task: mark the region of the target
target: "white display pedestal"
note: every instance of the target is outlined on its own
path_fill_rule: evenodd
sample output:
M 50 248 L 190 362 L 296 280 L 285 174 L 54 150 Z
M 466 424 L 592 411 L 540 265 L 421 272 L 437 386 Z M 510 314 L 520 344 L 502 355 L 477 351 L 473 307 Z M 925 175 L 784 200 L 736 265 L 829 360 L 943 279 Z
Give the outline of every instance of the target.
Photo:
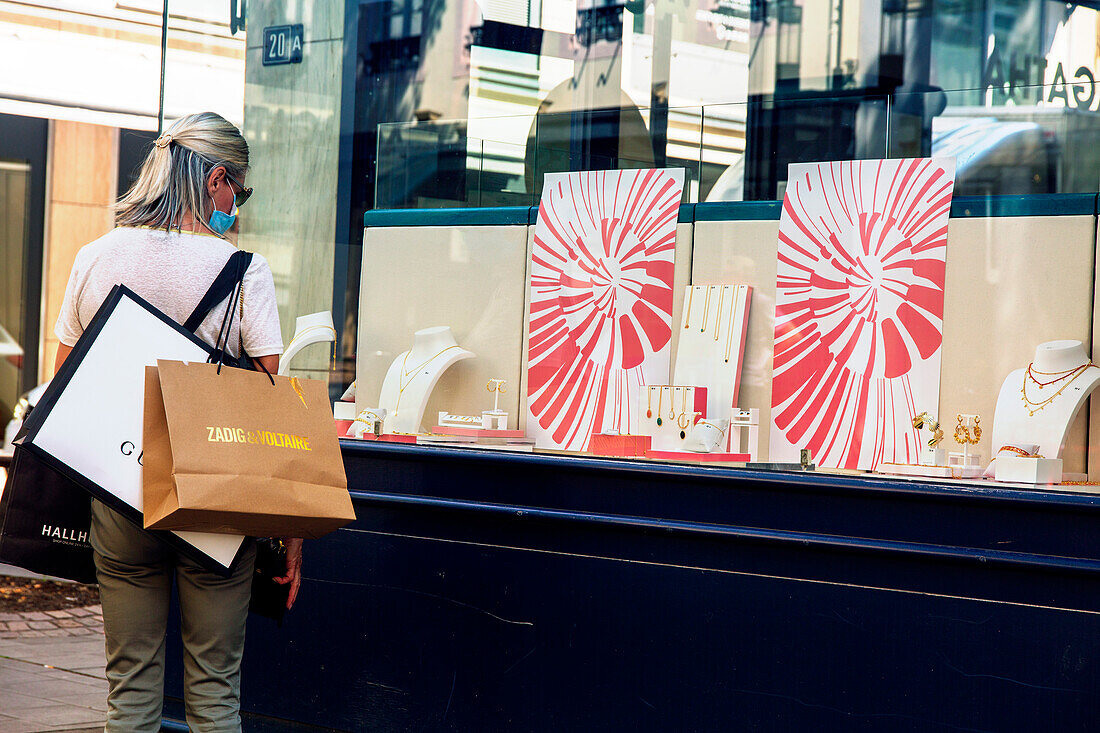
M 458 361 L 473 358 L 475 354 L 459 347 L 449 327 L 444 326 L 425 329 L 415 332 L 413 348 L 399 355 L 394 361 L 388 371 L 383 382 L 378 406 L 387 410 L 384 433 L 419 433 L 428 400 L 439 379 L 448 368 Z
M 1038 444 L 1038 454 L 1051 459 L 1061 458 L 1069 428 L 1080 412 L 1089 396 L 1100 384 L 1100 368 L 1093 366 L 1081 342 L 1073 340 L 1044 342 L 1038 346 L 1030 368 L 1037 382 L 1051 381 L 1045 388 L 1029 377 L 1027 368 L 1013 370 L 1005 380 L 999 394 L 994 417 L 992 443 L 994 453 L 1003 445 Z M 1056 380 L 1057 374 L 1069 374 L 1064 382 Z M 1075 369 L 1081 369 L 1080 374 L 1072 375 Z M 1031 401 L 1031 405 L 1024 401 L 1025 396 Z
M 1011 455 L 999 455 L 994 462 L 995 474 L 995 480 L 1005 482 L 1039 484 L 1059 484 L 1062 480 L 1062 459 L 1033 458 Z

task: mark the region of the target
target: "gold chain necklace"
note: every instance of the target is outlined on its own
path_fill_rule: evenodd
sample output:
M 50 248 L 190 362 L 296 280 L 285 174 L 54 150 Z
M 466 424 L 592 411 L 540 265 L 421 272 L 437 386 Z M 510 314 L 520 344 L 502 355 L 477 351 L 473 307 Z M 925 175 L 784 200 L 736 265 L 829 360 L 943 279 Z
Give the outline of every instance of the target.
M 421 370 L 438 357 L 451 349 L 459 348 L 458 345 L 452 345 L 443 349 L 432 356 L 410 371 L 405 370 L 406 363 L 411 351 L 406 352 L 398 377 L 399 391 L 397 402 L 394 411 L 394 415 L 398 412 L 402 396 L 405 389 L 415 381 L 416 376 Z M 407 381 L 404 377 L 408 377 Z
M 1090 362 L 1071 371 L 1069 378 L 1053 395 L 1040 402 L 1035 402 L 1029 399 L 1027 392 L 1028 373 L 1026 370 L 1022 383 L 1021 394 L 1024 403 L 1030 417 L 1043 409 L 1052 402 L 1071 384 L 1083 373 L 1090 367 L 1097 366 Z

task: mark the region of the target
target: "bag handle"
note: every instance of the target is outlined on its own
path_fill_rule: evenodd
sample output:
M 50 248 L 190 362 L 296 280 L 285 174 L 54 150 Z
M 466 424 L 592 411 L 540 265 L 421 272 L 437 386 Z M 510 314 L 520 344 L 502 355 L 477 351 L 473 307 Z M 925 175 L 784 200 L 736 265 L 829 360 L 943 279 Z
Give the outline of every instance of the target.
M 238 301 L 243 298 L 243 279 L 251 259 L 251 253 L 243 253 L 249 256 L 245 258 L 238 258 L 237 271 L 234 275 L 234 282 L 215 344 L 215 348 L 208 357 L 208 363 L 217 363 L 217 374 L 220 374 L 221 368 L 225 362 L 226 351 L 233 321 L 236 314 Z M 268 377 L 272 386 L 276 386 L 272 375 L 262 363 L 255 359 L 248 357 L 250 363 L 260 368 Z M 242 337 L 242 348 L 240 356 L 246 357 L 243 351 L 243 335 Z
M 222 301 L 234 291 L 250 264 L 254 253 L 238 250 L 232 254 L 184 324 L 184 328 L 194 333 L 216 305 Z M 240 267 L 242 260 L 245 267 Z

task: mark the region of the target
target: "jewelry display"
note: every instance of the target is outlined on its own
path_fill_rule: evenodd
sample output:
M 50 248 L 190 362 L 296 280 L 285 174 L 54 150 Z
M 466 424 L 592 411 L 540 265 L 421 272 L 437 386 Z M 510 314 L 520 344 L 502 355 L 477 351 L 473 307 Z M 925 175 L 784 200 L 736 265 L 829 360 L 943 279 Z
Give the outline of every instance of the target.
M 1082 374 L 1089 368 L 1098 366 L 1091 362 L 1086 363 L 1064 372 L 1056 372 L 1050 373 L 1037 371 L 1033 367 L 1033 362 L 1026 368 L 1020 392 L 1029 417 L 1033 416 L 1049 405 Z M 1029 381 L 1033 383 L 1036 389 L 1041 390 L 1060 381 L 1064 381 L 1061 387 L 1049 397 L 1037 402 L 1029 398 L 1027 387 Z M 1036 374 L 1043 376 L 1056 376 L 1055 379 L 1043 382 L 1035 378 Z
M 681 411 L 677 419 L 677 425 L 680 429 L 680 437 L 682 440 L 686 438 L 686 431 L 691 425 L 692 420 L 694 416 L 690 417 L 687 416 L 687 389 L 682 389 Z
M 645 395 L 637 395 L 639 408 L 635 413 L 638 417 L 637 425 L 631 426 L 634 434 L 652 438 L 650 450 L 656 452 L 674 452 L 683 450 L 683 441 L 687 439 L 697 418 L 705 413 L 706 389 L 698 387 L 683 385 L 644 385 Z M 653 407 L 652 411 L 645 410 L 647 406 Z M 651 418 L 646 412 L 651 412 Z
M 912 424 L 915 429 L 928 428 L 933 434 L 931 438 L 927 441 L 927 447 L 932 448 L 937 447 L 944 437 L 944 432 L 938 421 L 927 412 L 922 412 L 913 419 Z
M 999 454 L 1006 451 L 1020 457 L 1029 458 L 1043 458 L 1043 456 L 1037 453 L 1033 453 L 1016 446 L 1008 445 L 1003 445 L 995 452 Z
M 411 351 L 405 353 L 398 376 L 398 395 L 396 404 L 393 413 L 395 415 L 399 413 L 401 401 L 403 395 L 405 391 L 414 381 L 419 372 L 438 357 L 451 350 L 460 348 L 456 345 L 451 345 L 439 351 L 411 370 L 406 371 L 405 367 Z
M 1003 455 L 1019 465 L 1019 470 L 1008 471 L 999 458 L 991 462 L 990 468 L 1005 476 L 1017 476 L 1014 481 L 1029 482 L 1024 470 L 1026 464 L 1060 459 L 1070 439 L 1071 427 L 1088 404 L 1089 397 L 1100 384 L 1100 360 L 1093 361 L 1087 348 L 1080 340 L 1065 339 L 1042 342 L 1036 345 L 1033 357 L 1005 376 L 998 393 L 990 435 L 992 446 L 1010 445 L 1024 448 L 1035 447 L 1029 452 L 1042 454 L 1043 459 Z M 1063 475 L 1067 480 L 1081 477 L 1072 470 Z
M 382 383 L 377 405 L 388 410 L 384 428 L 385 434 L 402 434 L 413 435 L 425 432 L 424 422 L 435 387 L 447 370 L 460 361 L 473 358 L 476 354 L 460 347 L 449 326 L 436 326 L 416 331 L 413 336 L 411 348 L 396 355 L 388 368 Z M 369 405 L 360 389 L 356 399 L 359 409 Z M 433 418 L 440 407 L 432 406 L 430 414 Z M 477 417 L 474 426 L 482 420 Z
M 747 296 L 747 286 L 736 286 L 738 291 L 733 301 L 733 310 L 729 324 L 727 328 L 727 335 L 724 356 L 724 363 L 729 364 L 731 356 L 731 350 L 734 340 L 733 338 L 736 324 L 742 323 L 744 315 L 745 303 L 744 297 L 740 297 L 741 293 L 740 289 L 745 287 Z
M 492 410 L 482 411 L 482 428 L 488 430 L 507 430 L 507 412 L 499 408 L 499 397 L 506 392 L 505 384 L 506 380 L 502 379 L 492 378 L 487 381 L 486 387 L 487 391 L 494 394 L 494 406 Z
M 337 332 L 334 328 L 331 311 L 323 311 L 296 318 L 295 333 L 281 356 L 279 365 L 278 374 L 284 376 L 288 374 L 293 360 L 306 347 L 319 343 L 331 343 L 331 368 L 335 370 L 335 343 L 337 339 Z
M 740 409 L 734 408 L 729 423 L 729 452 L 734 453 L 741 453 L 750 455 L 749 461 L 758 461 L 759 441 L 759 408 Z
M 707 416 L 727 415 L 731 405 L 736 405 L 741 379 L 741 368 L 747 336 L 748 312 L 752 289 L 747 285 L 724 283 L 722 284 L 685 286 L 684 301 L 691 309 L 684 308 L 678 344 L 674 355 L 673 384 L 707 387 L 708 401 L 705 409 Z
M 708 287 L 706 292 L 704 304 L 704 309 L 702 323 L 700 328 L 700 332 L 705 332 L 706 324 L 709 314 L 709 307 L 711 295 L 711 288 Z
M 383 426 L 387 411 L 381 408 L 368 408 L 360 411 L 346 433 L 348 437 L 362 438 L 364 434 L 369 431 L 376 437 L 380 437 L 383 433 Z
M 697 423 L 688 436 L 684 444 L 684 450 L 700 453 L 712 453 L 724 445 L 729 427 L 729 420 L 702 420 Z
M 721 325 L 723 304 L 726 290 L 728 289 L 728 286 L 721 286 L 719 292 L 719 299 L 717 311 L 717 317 L 714 332 L 714 341 L 719 341 L 719 332 Z
M 961 469 L 960 477 L 969 478 L 982 474 L 981 455 L 970 452 L 970 447 L 979 443 L 981 438 L 980 415 L 976 414 L 958 413 L 954 436 L 955 442 L 963 446 L 962 452 L 949 453 L 947 457 L 948 467 Z
M 480 425 L 482 421 L 481 416 L 451 414 L 441 410 L 438 414 L 437 424 L 446 427 L 476 427 Z

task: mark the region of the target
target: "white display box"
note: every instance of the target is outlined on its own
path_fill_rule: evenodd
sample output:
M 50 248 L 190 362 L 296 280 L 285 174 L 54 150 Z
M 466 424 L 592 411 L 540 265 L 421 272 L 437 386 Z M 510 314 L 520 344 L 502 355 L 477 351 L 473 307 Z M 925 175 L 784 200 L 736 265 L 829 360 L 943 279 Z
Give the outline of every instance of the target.
M 994 461 L 995 480 L 1004 482 L 1038 484 L 1056 484 L 1062 481 L 1063 459 L 1055 459 L 1001 455 Z

